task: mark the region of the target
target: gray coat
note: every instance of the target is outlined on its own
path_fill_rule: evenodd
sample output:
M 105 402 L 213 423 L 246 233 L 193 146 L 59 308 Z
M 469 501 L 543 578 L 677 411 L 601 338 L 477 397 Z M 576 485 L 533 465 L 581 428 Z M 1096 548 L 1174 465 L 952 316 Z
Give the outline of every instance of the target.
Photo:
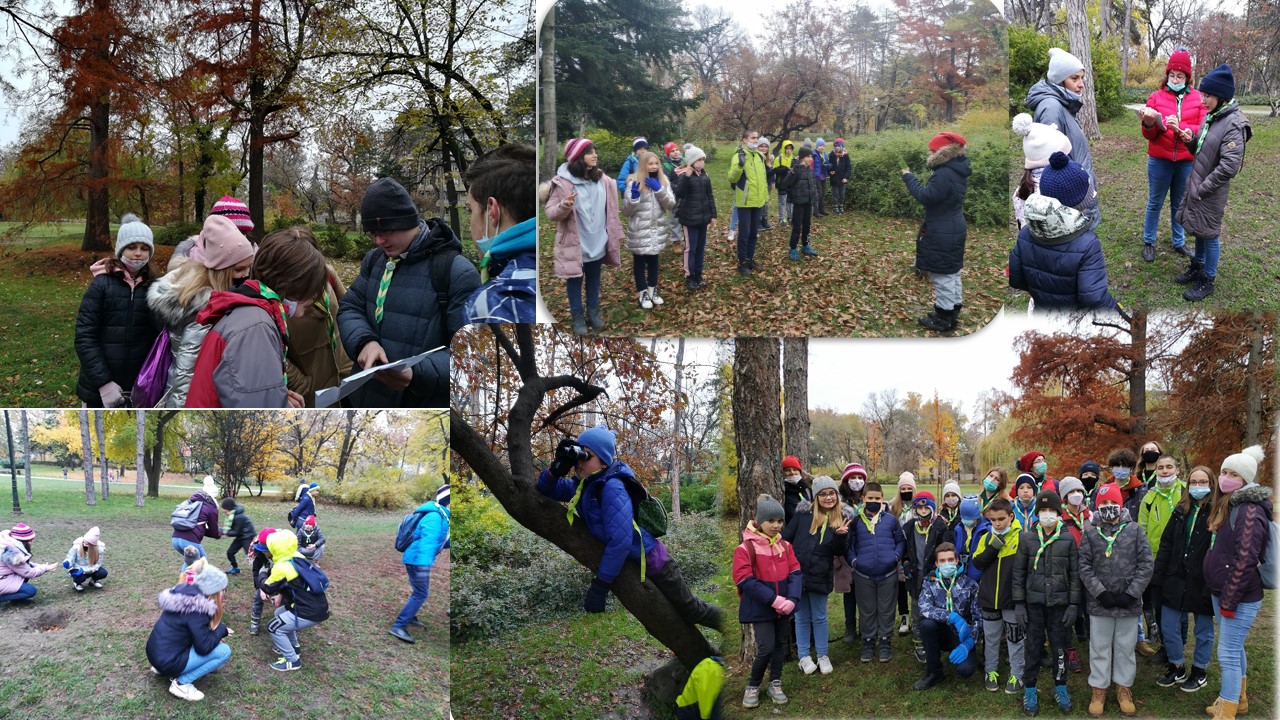
M 1145 533 L 1137 523 L 1133 522 L 1127 510 L 1122 510 L 1120 524 L 1124 527 L 1115 542 L 1110 558 L 1105 555 L 1107 544 L 1096 528 L 1101 527 L 1108 535 L 1113 534 L 1117 525 L 1102 524 L 1096 513 L 1084 526 L 1079 551 L 1079 573 L 1088 603 L 1088 614 L 1106 617 L 1135 617 L 1142 614 L 1142 595 L 1152 578 L 1154 563 L 1151 549 Z M 1134 600 L 1127 608 L 1105 608 L 1096 600 L 1101 593 L 1107 591 L 1128 593 Z
M 156 280 L 150 287 L 147 298 L 154 319 L 169 331 L 171 362 L 166 390 L 155 407 L 166 408 L 184 408 L 197 356 L 210 326 L 195 322 L 196 314 L 207 305 L 213 288 L 203 288 L 194 297 L 190 305 L 183 307 L 178 300 L 178 294 L 171 281 L 172 272 Z
M 629 180 L 623 194 L 622 215 L 629 217 L 626 238 L 627 250 L 636 255 L 657 255 L 666 247 L 670 240 L 670 232 L 669 219 L 664 215 L 675 207 L 676 199 L 669 184 L 665 184 L 656 192 L 652 191 L 641 182 L 640 196 L 633 200 L 632 195 Z
M 1228 195 L 1230 180 L 1237 175 L 1243 164 L 1246 142 L 1251 138 L 1251 127 L 1244 113 L 1237 107 L 1230 107 L 1212 121 L 1204 141 L 1197 150 L 1177 218 L 1188 233 L 1201 238 L 1212 238 L 1220 236 Z
M 1063 526 L 1057 539 L 1041 555 L 1038 565 L 1034 561 L 1041 542 L 1037 530 L 1025 531 L 1020 534 L 1018 548 L 1013 567 L 1012 597 L 1014 605 L 1024 603 L 1053 606 L 1081 605 L 1081 584 L 1078 569 L 1078 551 L 1070 530 Z
M 1096 188 L 1097 184 L 1088 141 L 1076 118 L 1076 113 L 1082 108 L 1082 102 L 1074 97 L 1062 86 L 1042 79 L 1028 90 L 1026 105 L 1032 111 L 1034 122 L 1054 126 L 1068 137 L 1072 148 L 1069 158 L 1081 165 L 1090 174 L 1091 192 L 1081 209 L 1090 220 L 1090 229 L 1096 227 L 1100 218 L 1097 202 Z

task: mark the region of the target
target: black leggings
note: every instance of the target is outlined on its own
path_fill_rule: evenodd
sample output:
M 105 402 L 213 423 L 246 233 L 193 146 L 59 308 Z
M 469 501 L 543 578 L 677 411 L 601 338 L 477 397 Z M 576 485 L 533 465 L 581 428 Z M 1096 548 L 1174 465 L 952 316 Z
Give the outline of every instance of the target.
M 654 255 L 633 255 L 633 273 L 637 292 L 642 291 L 650 287 L 658 287 L 659 255 Z
M 787 648 L 789 643 L 791 616 L 777 618 L 772 621 L 753 623 L 757 647 L 756 656 L 752 665 L 749 686 L 759 687 L 763 679 L 765 668 L 770 667 L 770 681 L 776 681 L 781 679 Z
M 812 206 L 809 204 L 798 204 L 794 206 L 790 239 L 790 249 L 796 250 L 798 242 L 802 240 L 804 245 L 808 245 L 811 226 L 811 216 Z
M 238 567 L 236 559 L 236 555 L 238 551 L 243 549 L 247 552 L 250 544 L 248 540 L 241 538 L 235 538 L 227 549 L 226 555 L 231 567 Z

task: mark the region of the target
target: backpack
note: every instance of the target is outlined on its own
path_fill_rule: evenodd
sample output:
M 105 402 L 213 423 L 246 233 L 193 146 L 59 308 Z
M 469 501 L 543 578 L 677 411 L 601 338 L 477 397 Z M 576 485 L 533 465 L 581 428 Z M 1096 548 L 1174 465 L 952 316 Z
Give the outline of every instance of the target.
M 424 511 L 415 510 L 404 517 L 397 531 L 395 543 L 395 549 L 403 554 L 413 542 L 413 537 L 420 522 L 429 514 L 435 512 L 440 513 L 447 521 L 448 517 L 438 505 Z M 448 535 L 446 535 L 446 548 L 448 541 Z
M 1273 590 L 1277 588 L 1277 548 L 1280 541 L 1280 527 L 1268 517 L 1267 521 L 1268 533 L 1268 540 L 1260 556 L 1260 563 L 1258 569 L 1261 577 L 1261 581 L 1264 589 Z M 1240 506 L 1231 509 L 1229 516 L 1229 521 L 1233 530 L 1235 529 L 1237 516 Z
M 633 525 L 648 532 L 655 539 L 664 536 L 667 531 L 667 515 L 665 509 L 660 500 L 650 495 L 645 487 L 636 479 L 623 476 L 617 476 L 624 484 L 633 507 L 634 518 Z
M 174 528 L 180 530 L 193 530 L 199 523 L 199 519 L 203 503 L 199 500 L 188 499 L 182 502 L 172 511 L 171 516 L 170 525 Z
M 326 574 L 310 560 L 295 557 L 291 560 L 307 592 L 313 595 L 323 595 L 330 586 L 330 581 Z

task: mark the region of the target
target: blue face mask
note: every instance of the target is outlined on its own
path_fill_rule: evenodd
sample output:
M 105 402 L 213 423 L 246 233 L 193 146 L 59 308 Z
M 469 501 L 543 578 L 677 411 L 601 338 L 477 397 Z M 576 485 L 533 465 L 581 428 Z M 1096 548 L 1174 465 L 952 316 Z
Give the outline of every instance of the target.
M 1130 469 L 1126 467 L 1112 467 L 1112 475 L 1118 480 L 1128 480 L 1130 477 Z
M 492 244 L 495 239 L 489 236 L 488 214 L 486 211 L 484 219 L 484 233 L 482 237 L 475 241 L 482 258 L 488 255 Z
M 1169 81 L 1167 84 L 1170 90 L 1176 93 L 1181 92 L 1186 88 L 1186 84 L 1182 83 L 1176 84 Z
M 938 565 L 938 572 L 941 578 L 952 578 L 956 576 L 958 568 L 958 564 L 953 562 L 946 562 Z
M 296 312 L 298 303 L 292 300 L 284 299 L 280 302 L 284 305 L 285 316 L 288 318 L 294 317 Z
M 1209 494 L 1211 488 L 1204 486 L 1194 486 L 1187 489 L 1191 497 L 1196 500 L 1200 500 Z
M 977 522 L 977 519 L 962 519 L 962 524 L 966 527 L 970 528 L 975 526 Z

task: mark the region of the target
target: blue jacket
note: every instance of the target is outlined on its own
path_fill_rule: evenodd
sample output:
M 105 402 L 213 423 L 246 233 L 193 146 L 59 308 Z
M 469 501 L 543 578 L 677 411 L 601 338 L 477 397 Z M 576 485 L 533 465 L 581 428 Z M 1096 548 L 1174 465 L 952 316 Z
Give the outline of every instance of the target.
M 641 554 L 650 552 L 659 542 L 647 532 L 633 527 L 634 510 L 622 478 L 635 478 L 633 471 L 625 462 L 615 461 L 612 465 L 580 482 L 586 483 L 576 506 L 576 514 L 584 520 L 591 536 L 605 545 L 597 573 L 597 578 L 606 583 L 612 583 L 620 573 L 623 565 L 627 559 L 639 561 Z M 567 502 L 572 500 L 579 481 L 569 477 L 555 478 L 547 468 L 540 473 L 537 485 L 539 492 L 557 501 Z
M 472 293 L 468 299 L 464 311 L 465 323 L 531 323 L 536 321 L 536 218 L 531 218 L 507 229 L 495 237 L 488 253 L 481 264 L 489 272 L 499 269 L 497 273 Z
M 956 525 L 953 531 L 953 543 L 957 549 L 960 562 L 964 563 L 965 574 L 976 582 L 981 579 L 982 573 L 970 559 L 976 554 L 980 539 L 990 532 L 991 524 L 985 517 L 981 517 L 971 530 L 961 522 Z
M 1085 229 L 1066 237 L 1044 240 L 1034 237 L 1030 223 L 1021 229 L 1016 244 L 1009 256 L 1009 283 L 1011 287 L 1029 292 L 1038 308 L 1051 309 L 1113 309 L 1117 304 L 1108 289 L 1108 277 L 1102 249 L 1099 240 L 1093 231 Z
M 958 575 L 951 590 L 952 606 L 948 611 L 946 602 L 947 594 L 936 572 L 931 573 L 924 583 L 919 596 L 920 615 L 940 622 L 947 622 L 951 611 L 959 613 L 970 625 L 972 629 L 982 617 L 982 611 L 978 598 L 978 584 L 969 577 L 966 570 Z
M 315 514 L 315 508 L 314 501 L 309 492 L 304 492 L 299 500 L 288 516 L 294 529 L 300 528 L 308 516 Z
M 211 598 L 206 597 L 193 585 L 184 584 L 163 591 L 157 596 L 162 613 L 152 630 L 145 647 L 146 654 L 151 665 L 159 671 L 161 676 L 175 678 L 184 673 L 192 648 L 197 654 L 206 655 L 212 653 L 222 639 L 228 634 L 226 624 L 219 624 L 216 629 L 210 628 L 210 622 L 217 609 L 216 602 Z
M 440 506 L 432 499 L 419 506 L 415 511 L 427 513 L 419 523 L 415 531 L 411 543 L 404 553 L 403 564 L 430 567 L 445 544 L 449 535 L 450 512 L 448 507 Z
M 891 512 L 883 511 L 874 525 L 875 533 L 871 533 L 867 526 L 865 515 L 861 514 L 850 523 L 850 531 L 851 535 L 846 559 L 857 574 L 870 579 L 877 580 L 896 575 L 900 561 L 905 555 L 905 537 L 898 519 Z
M 616 178 L 616 183 L 619 194 L 623 193 L 626 189 L 627 181 L 630 176 L 635 172 L 638 166 L 638 155 L 634 152 L 626 158 L 620 169 Z

